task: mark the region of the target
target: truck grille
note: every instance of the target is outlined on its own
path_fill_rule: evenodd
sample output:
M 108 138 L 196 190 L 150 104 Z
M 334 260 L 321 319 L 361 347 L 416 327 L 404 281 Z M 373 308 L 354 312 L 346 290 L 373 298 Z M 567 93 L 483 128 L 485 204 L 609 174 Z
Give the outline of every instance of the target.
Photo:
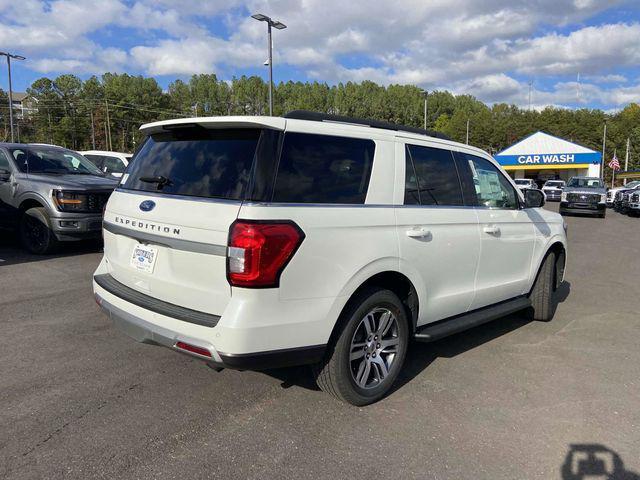
M 580 193 L 567 193 L 567 201 L 577 203 L 597 203 L 600 199 L 600 195 L 596 194 Z
M 634 193 L 631 197 L 631 201 L 635 203 L 640 202 L 640 193 Z
M 87 209 L 89 212 L 102 213 L 111 193 L 112 192 L 98 192 L 87 194 Z

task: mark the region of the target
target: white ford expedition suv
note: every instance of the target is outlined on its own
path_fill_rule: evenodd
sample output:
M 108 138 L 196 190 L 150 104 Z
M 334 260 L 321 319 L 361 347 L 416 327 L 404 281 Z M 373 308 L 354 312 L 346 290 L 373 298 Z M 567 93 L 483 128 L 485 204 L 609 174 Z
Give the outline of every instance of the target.
M 545 201 L 540 190 L 520 192 L 489 154 L 424 131 L 379 122 L 297 111 L 283 117 L 220 117 L 171 120 L 144 125 L 142 130 L 148 137 L 108 201 L 104 219 L 104 256 L 92 279 L 96 300 L 120 329 L 139 341 L 164 346 L 206 361 L 214 368 L 261 369 L 311 363 L 318 386 L 346 402 L 361 406 L 379 400 L 390 388 L 400 372 L 410 340 L 432 341 L 525 308 L 537 320 L 551 320 L 555 310 L 554 292 L 563 278 L 567 244 L 562 217 L 540 208 Z

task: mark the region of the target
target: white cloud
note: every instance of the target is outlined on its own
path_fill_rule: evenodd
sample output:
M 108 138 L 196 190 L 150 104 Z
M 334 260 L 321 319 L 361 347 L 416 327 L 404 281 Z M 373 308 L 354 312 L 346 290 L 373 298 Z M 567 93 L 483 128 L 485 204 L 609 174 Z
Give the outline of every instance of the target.
M 215 71 L 230 76 L 239 68 L 259 68 L 266 57 L 266 25 L 251 19 L 247 13 L 264 12 L 287 23 L 288 29 L 274 32 L 275 58 L 278 65 L 287 63 L 310 78 L 329 82 L 372 80 L 381 83 L 411 83 L 429 89 L 440 88 L 474 95 L 485 101 L 527 103 L 529 78 L 542 87 L 534 89 L 535 105 L 600 104 L 611 107 L 639 99 L 637 88 L 615 70 L 619 68 L 636 69 L 640 62 L 640 16 L 625 23 L 584 26 L 588 18 L 619 5 L 638 11 L 636 0 L 483 0 L 411 0 L 352 2 L 335 0 L 231 0 L 223 2 L 189 0 L 136 0 L 56 0 L 49 2 L 0 0 L 0 46 L 29 55 L 30 68 L 43 72 L 101 73 L 106 70 L 155 75 L 185 75 Z M 107 34 L 98 38 L 94 34 L 115 27 L 132 32 L 127 48 L 110 46 Z M 225 25 L 228 32 L 215 35 L 210 30 L 210 24 Z M 580 95 L 576 96 L 576 74 L 581 73 Z

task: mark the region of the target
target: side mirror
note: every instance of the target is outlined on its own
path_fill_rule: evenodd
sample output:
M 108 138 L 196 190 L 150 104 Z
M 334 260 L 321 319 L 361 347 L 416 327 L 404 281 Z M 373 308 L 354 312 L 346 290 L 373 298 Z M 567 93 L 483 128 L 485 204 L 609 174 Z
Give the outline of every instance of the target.
M 11 176 L 11 172 L 8 170 L 0 168 L 0 181 L 5 182 L 9 181 Z
M 537 208 L 542 207 L 545 203 L 545 199 L 544 194 L 541 190 L 533 189 L 528 189 L 524 191 L 525 203 L 525 208 Z

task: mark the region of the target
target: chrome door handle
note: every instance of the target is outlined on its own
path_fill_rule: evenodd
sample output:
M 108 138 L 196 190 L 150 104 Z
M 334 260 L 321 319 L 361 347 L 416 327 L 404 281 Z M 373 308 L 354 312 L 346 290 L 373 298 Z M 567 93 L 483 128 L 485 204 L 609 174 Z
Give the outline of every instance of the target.
M 494 225 L 488 225 L 483 227 L 483 231 L 488 234 L 495 235 L 496 235 L 500 233 L 500 229 L 498 226 Z
M 426 228 L 416 227 L 417 228 L 413 228 L 406 231 L 406 235 L 411 238 L 421 238 L 429 236 L 431 232 L 427 229 Z

